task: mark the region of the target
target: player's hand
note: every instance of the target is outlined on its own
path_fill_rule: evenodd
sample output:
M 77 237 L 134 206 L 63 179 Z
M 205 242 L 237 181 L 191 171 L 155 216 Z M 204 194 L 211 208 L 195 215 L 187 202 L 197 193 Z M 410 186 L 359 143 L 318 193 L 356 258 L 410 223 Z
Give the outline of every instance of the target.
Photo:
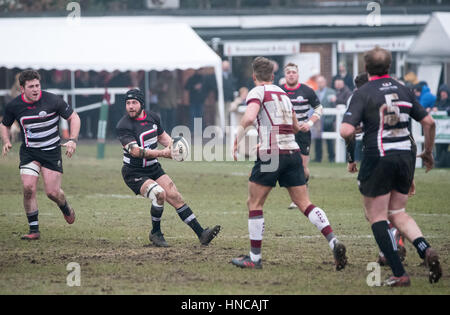
M 237 162 L 237 150 L 238 152 L 237 137 L 234 142 L 232 154 L 235 162 L 236 160 Z
M 348 172 L 352 173 L 356 173 L 358 172 L 357 163 L 355 162 L 351 162 L 353 163 L 348 163 L 347 168 Z
M 7 142 L 3 144 L 2 151 L 2 156 L 6 156 L 7 154 L 10 150 L 12 148 L 12 144 L 9 142 Z
M 165 158 L 171 159 L 172 157 L 172 142 L 170 145 L 161 151 L 161 155 L 164 159 Z
M 363 127 L 361 126 L 357 126 L 355 129 L 354 135 L 355 133 L 355 135 L 360 134 L 363 132 Z
M 426 173 L 427 173 L 432 169 L 434 168 L 434 159 L 432 153 L 433 152 L 428 152 L 424 151 L 419 155 L 417 157 L 421 158 L 426 168 Z
M 302 123 L 300 126 L 300 131 L 305 133 L 310 131 L 310 125 L 309 127 L 308 123 Z
M 409 191 L 408 193 L 408 197 L 411 197 L 415 195 L 416 194 L 416 190 L 415 181 L 413 180 Z
M 64 144 L 61 145 L 66 148 L 66 157 L 67 155 L 70 159 L 72 157 L 76 150 L 77 145 L 75 141 L 71 140 L 70 140 Z

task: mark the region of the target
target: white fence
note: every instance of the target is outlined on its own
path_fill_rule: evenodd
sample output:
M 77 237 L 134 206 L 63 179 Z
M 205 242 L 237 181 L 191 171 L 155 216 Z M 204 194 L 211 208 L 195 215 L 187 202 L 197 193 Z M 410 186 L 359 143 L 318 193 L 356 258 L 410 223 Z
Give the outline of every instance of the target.
M 323 115 L 332 115 L 336 116 L 336 131 L 332 132 L 322 132 L 322 139 L 329 139 L 336 140 L 335 143 L 336 163 L 346 163 L 346 153 L 345 142 L 341 137 L 339 133 L 340 128 L 346 109 L 346 105 L 339 105 L 335 108 L 323 108 Z M 436 112 L 431 114 L 433 115 L 437 124 L 437 132 L 436 143 L 450 143 L 450 118 L 446 112 Z M 417 144 L 417 149 L 418 153 L 422 152 L 424 140 L 421 124 L 412 119 L 412 128 L 411 128 L 413 136 Z M 236 132 L 236 127 L 239 123 L 238 118 L 239 114 L 245 113 L 245 106 L 238 107 L 238 113 L 234 112 L 230 113 L 230 125 L 233 126 L 230 133 L 229 144 L 232 149 Z M 422 159 L 417 159 L 416 167 L 422 167 Z M 250 136 L 254 136 L 255 131 L 249 131 L 251 132 Z

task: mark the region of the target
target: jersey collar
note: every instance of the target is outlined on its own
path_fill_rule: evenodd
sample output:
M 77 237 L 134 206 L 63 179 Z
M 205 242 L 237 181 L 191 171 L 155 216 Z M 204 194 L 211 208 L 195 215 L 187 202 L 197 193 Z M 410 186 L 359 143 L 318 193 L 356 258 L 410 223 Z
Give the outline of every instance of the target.
M 137 118 L 134 120 L 141 121 L 142 121 L 146 119 L 147 118 L 147 114 L 144 110 L 144 116 L 141 118 Z
M 22 92 L 21 97 L 22 101 L 28 104 L 33 104 L 39 101 L 42 97 L 42 91 L 41 89 L 39 99 L 35 102 L 30 102 L 26 100 L 23 93 Z
M 299 84 L 294 88 L 289 88 L 287 84 L 285 84 L 285 89 L 291 91 L 297 90 L 301 85 L 301 83 L 297 83 Z
M 370 78 L 370 81 L 378 80 L 380 79 L 391 78 L 390 75 L 385 75 L 381 76 L 374 76 Z

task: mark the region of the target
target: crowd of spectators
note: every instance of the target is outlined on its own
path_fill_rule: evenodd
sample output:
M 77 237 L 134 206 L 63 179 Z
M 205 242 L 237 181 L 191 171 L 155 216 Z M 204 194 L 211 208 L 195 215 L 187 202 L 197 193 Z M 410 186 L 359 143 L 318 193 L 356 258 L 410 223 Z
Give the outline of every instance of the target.
M 218 121 L 217 108 L 217 90 L 214 69 L 210 68 L 203 68 L 197 70 L 150 72 L 150 86 L 147 92 L 149 96 L 151 109 L 159 114 L 164 126 L 169 133 L 175 126 L 182 125 L 188 126 L 194 132 L 194 118 L 202 118 L 202 129 L 210 125 L 217 125 Z M 329 85 L 324 75 L 315 74 L 305 83 L 315 90 L 324 108 L 333 108 L 340 104 L 346 105 L 354 90 L 354 82 L 344 64 L 340 64 L 338 74 L 333 77 Z M 138 88 L 145 91 L 145 75 L 144 71 L 112 72 L 75 71 L 75 88 L 111 88 L 115 87 L 130 88 Z M 415 74 L 411 72 L 399 80 L 413 90 L 420 104 L 430 112 L 447 112 L 450 116 L 450 88 L 444 84 L 440 86 L 437 95 L 432 94 L 427 83 L 419 80 Z M 228 60 L 224 60 L 222 65 L 226 124 L 230 122 L 230 112 L 236 112 L 239 105 L 245 105 L 245 96 L 252 87 L 251 78 L 237 79 L 233 74 L 231 65 Z M 71 77 L 70 72 L 57 70 L 47 71 L 41 70 L 42 82 L 43 89 L 60 89 L 65 90 L 71 88 Z M 322 132 L 334 132 L 336 128 L 335 116 L 324 115 L 320 124 L 316 124 L 312 131 L 315 145 L 315 162 L 322 162 Z M 90 139 L 96 139 L 99 114 L 99 109 L 79 113 L 82 121 L 81 138 Z M 111 105 L 108 126 L 108 137 L 115 137 L 114 130 L 115 125 L 125 113 L 125 109 L 123 105 L 124 96 L 119 94 L 116 98 L 116 103 Z M 87 95 L 76 95 L 76 107 L 81 107 L 102 101 L 103 95 Z M 10 100 L 20 93 L 18 83 L 14 82 L 10 90 L 10 94 L 0 99 L 0 110 Z M 326 146 L 330 163 L 335 160 L 334 140 L 326 140 Z M 448 150 L 448 145 L 439 143 L 436 147 L 436 157 L 438 161 Z M 283 83 L 283 71 L 279 69 L 274 75 L 278 83 Z M 239 86 L 237 82 L 250 82 L 245 86 Z M 21 70 L 15 69 L 10 74 L 14 75 Z M 73 100 L 69 97 L 69 103 Z M 275 66 L 279 64 L 274 61 Z

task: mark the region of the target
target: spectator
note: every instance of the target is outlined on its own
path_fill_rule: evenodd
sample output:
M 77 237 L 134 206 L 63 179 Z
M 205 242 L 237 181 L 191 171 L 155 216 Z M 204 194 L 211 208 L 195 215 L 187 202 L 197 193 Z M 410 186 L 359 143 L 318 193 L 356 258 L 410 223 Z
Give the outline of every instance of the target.
M 239 106 L 244 105 L 245 107 L 246 103 L 246 99 L 249 91 L 247 87 L 241 87 L 239 90 L 239 94 L 235 97 L 234 101 L 230 104 L 230 112 L 235 112 Z
M 322 127 L 317 127 L 313 129 L 315 137 L 315 162 L 322 162 L 322 139 L 321 134 L 322 130 L 325 131 L 335 131 L 335 126 L 336 116 L 332 115 L 323 115 L 321 120 L 323 124 L 314 124 Z M 325 78 L 321 75 L 317 77 L 317 82 L 318 88 L 316 93 L 321 103 L 324 108 L 335 108 L 337 99 L 335 91 L 332 89 L 327 87 L 327 82 Z M 327 139 L 326 142 L 327 143 L 328 159 L 331 163 L 335 161 L 335 141 L 331 139 Z
M 230 62 L 226 60 L 225 59 L 222 63 L 223 79 L 223 85 L 224 95 L 225 107 L 227 111 L 225 116 L 226 118 L 226 125 L 228 125 L 230 107 L 230 105 L 234 100 L 234 93 L 236 90 L 236 80 L 233 75 L 231 69 Z
M 271 60 L 274 66 L 273 70 L 274 74 L 274 78 L 273 82 L 276 84 L 278 84 L 283 77 L 283 71 L 280 71 L 279 65 L 277 61 L 273 60 Z
M 161 117 L 161 121 L 163 126 L 166 131 L 170 134 L 176 123 L 176 111 L 178 104 L 180 101 L 179 89 L 176 74 L 165 69 L 160 75 L 156 86 L 156 90 L 158 97 L 158 107 Z
M 70 83 L 67 77 L 68 72 L 66 71 L 54 70 L 51 77 L 51 81 L 49 84 L 49 88 L 54 89 L 69 89 L 70 87 Z
M 404 81 L 406 86 L 412 88 L 419 83 L 417 76 L 414 72 L 410 71 L 404 77 Z
M 95 109 L 93 110 L 79 112 L 79 116 L 81 121 L 80 138 L 93 138 L 97 136 L 97 131 L 100 109 Z M 89 72 L 81 71 L 75 71 L 75 88 L 87 88 L 92 87 L 91 79 Z M 97 102 L 101 102 L 103 96 L 93 95 L 89 95 L 76 95 L 76 104 L 77 108 L 81 108 L 84 106 L 92 104 Z
M 442 84 L 439 88 L 439 100 L 436 104 L 435 110 L 440 111 L 446 111 L 448 116 L 450 113 L 450 97 L 449 99 L 450 89 L 446 84 Z M 449 154 L 448 151 L 449 143 L 436 143 L 436 165 L 439 167 L 449 167 L 450 165 L 448 164 L 449 158 L 448 159 Z
M 10 90 L 10 94 L 9 95 L 5 95 L 5 103 L 7 104 L 21 94 L 20 90 L 20 86 L 19 79 L 20 73 L 17 73 L 15 77 L 15 81 L 13 85 Z M 17 121 L 15 121 L 11 127 L 10 131 L 11 137 L 11 141 L 12 143 L 16 142 L 20 140 L 20 127 Z
M 128 74 L 129 79 L 130 83 L 129 87 L 132 89 L 133 88 L 137 88 L 141 90 L 141 91 L 145 91 L 145 72 L 143 71 L 129 71 Z
M 345 85 L 347 86 L 350 91 L 353 91 L 354 87 L 353 79 L 352 77 L 347 71 L 345 63 L 340 63 L 339 66 L 339 73 L 333 77 L 332 81 L 332 85 L 333 87 L 335 86 L 335 82 L 337 79 L 341 79 L 343 80 Z
M 414 92 L 419 102 L 427 111 L 428 112 L 430 112 L 435 105 L 436 101 L 436 96 L 432 94 L 426 82 L 422 81 L 415 85 L 414 88 Z
M 201 73 L 201 70 L 196 70 L 194 74 L 188 79 L 184 88 L 188 91 L 189 95 L 189 99 L 191 119 L 191 131 L 194 131 L 194 118 L 203 118 L 203 113 L 205 101 L 207 96 L 206 86 L 204 77 Z
M 339 78 L 337 78 L 334 82 L 334 86 L 336 93 L 336 105 L 347 104 L 347 102 L 349 98 L 352 94 L 351 90 L 346 86 L 343 79 Z
M 315 91 L 317 91 L 319 87 L 318 84 L 317 80 L 320 75 L 318 70 L 317 69 L 313 69 L 312 71 L 312 75 L 311 76 L 305 83 L 307 85 L 312 89 Z
M 450 110 L 450 100 L 449 96 L 450 92 L 450 88 L 445 84 L 442 84 L 439 88 L 438 92 L 439 98 L 436 104 L 436 110 L 441 111 L 446 111 Z

